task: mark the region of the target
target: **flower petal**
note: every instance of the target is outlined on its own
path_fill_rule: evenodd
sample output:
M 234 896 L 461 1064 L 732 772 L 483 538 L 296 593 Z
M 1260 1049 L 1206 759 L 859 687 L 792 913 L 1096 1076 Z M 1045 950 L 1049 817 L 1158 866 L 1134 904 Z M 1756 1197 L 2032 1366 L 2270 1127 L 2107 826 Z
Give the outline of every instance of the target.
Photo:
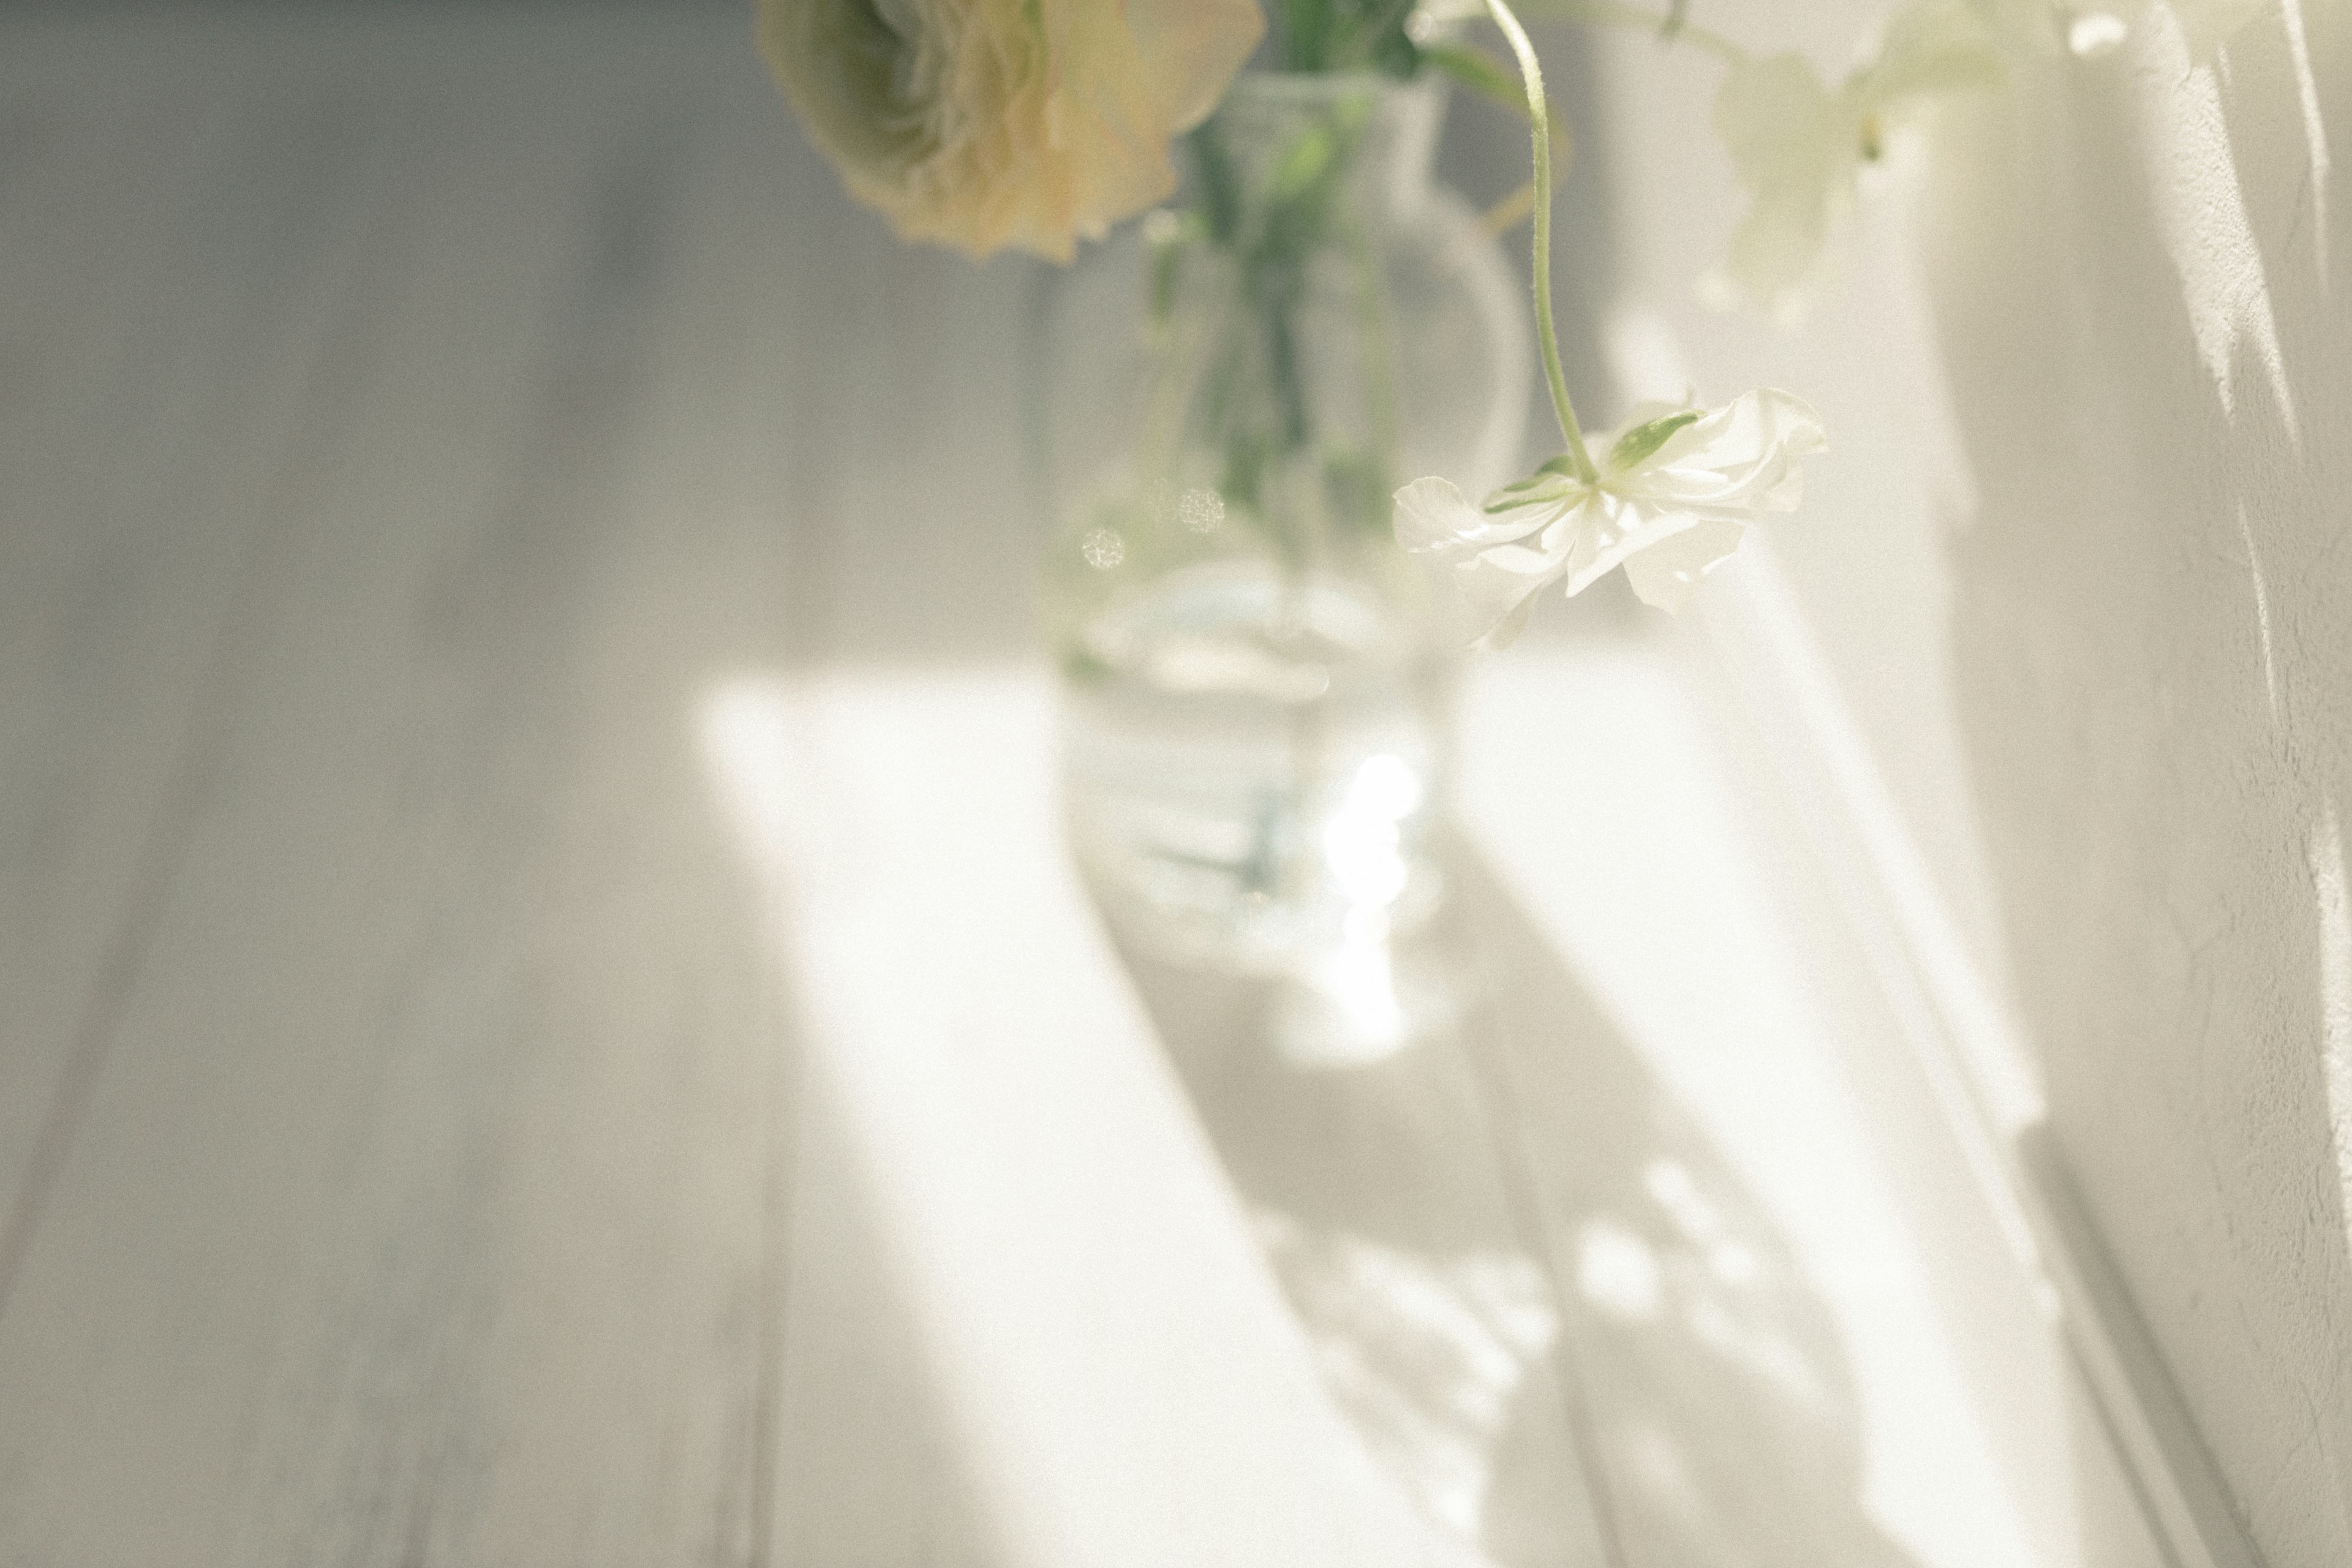
M 1399 544 L 1408 552 L 1420 552 L 1442 550 L 1464 538 L 1482 521 L 1478 513 L 1451 480 L 1433 476 L 1416 479 L 1394 491 L 1393 528 Z
M 1655 505 L 1738 521 L 1760 510 L 1793 510 L 1801 497 L 1801 477 L 1796 459 L 1825 448 L 1820 416 L 1804 401 L 1776 388 L 1753 390 L 1674 433 L 1654 454 L 1632 469 L 1605 475 L 1603 483 L 1611 492 Z
M 1826 240 L 1833 208 L 1849 198 L 1860 153 L 1853 110 L 1831 94 L 1810 65 L 1794 55 L 1736 64 L 1728 73 L 1714 107 L 1713 122 L 1754 203 L 1732 238 L 1724 268 L 1732 286 L 1759 305 L 1785 306 L 1811 273 Z
M 1196 126 L 1213 110 L 1231 78 L 1255 49 L 1265 27 L 1256 0 L 1127 0 L 1127 24 L 1145 61 L 1171 131 L 1181 133 Z
M 1643 604 L 1670 612 L 1682 608 L 1700 580 L 1710 571 L 1738 550 L 1746 528 L 1741 523 L 1705 520 L 1626 558 L 1624 564 L 1628 583 Z
M 1515 643 L 1529 621 L 1536 601 L 1536 591 L 1529 591 L 1497 622 L 1471 645 L 1483 651 L 1501 651 Z
M 1565 519 L 1546 531 L 1543 539 L 1551 548 L 1507 545 L 1489 549 L 1455 563 L 1448 576 L 1454 607 L 1450 618 L 1465 640 L 1483 648 L 1500 648 L 1515 639 L 1528 620 L 1536 595 L 1565 570 L 1573 528 Z
M 1203 117 L 1264 30 L 1255 0 L 756 0 L 759 46 L 812 138 L 856 199 L 885 213 L 902 237 L 950 245 L 978 258 L 1010 246 L 1066 262 L 1077 243 L 1165 197 L 1178 184 L 1168 141 Z
M 1531 503 L 1492 514 L 1470 503 L 1449 479 L 1426 476 L 1394 491 L 1393 528 L 1400 545 L 1408 552 L 1449 554 L 1479 550 L 1519 541 L 1537 531 L 1559 509 L 1558 503 Z
M 1875 58 L 1848 79 L 1847 95 L 1879 109 L 1900 98 L 1999 86 L 2003 78 L 2003 65 L 1990 26 L 1976 9 L 1959 0 L 1921 0 L 1899 12 L 1889 22 Z
M 1428 563 L 1441 581 L 1463 626 L 1485 647 L 1500 647 L 1517 634 L 1535 592 L 1559 579 L 1570 597 L 1622 563 L 1638 596 L 1660 607 L 1678 607 L 1702 575 L 1733 550 L 1759 512 L 1793 509 L 1801 489 L 1800 459 L 1824 447 L 1820 417 L 1801 399 L 1763 387 L 1713 411 L 1646 404 L 1621 428 L 1600 438 L 1613 458 L 1591 488 L 1549 468 L 1538 470 L 1538 500 L 1492 514 L 1472 506 L 1451 482 L 1436 478 L 1420 479 L 1396 492 L 1396 532 L 1401 542 Z M 1623 437 L 1675 411 L 1693 416 L 1655 445 Z
M 1400 544 L 1423 559 L 1431 574 L 1447 621 L 1461 641 L 1488 647 L 1505 647 L 1524 625 L 1534 595 L 1566 570 L 1579 534 L 1576 511 L 1556 501 L 1517 508 L 1497 517 L 1471 505 L 1450 480 L 1433 477 L 1416 480 L 1395 492 L 1394 527 Z
M 1566 593 L 1572 597 L 1610 571 L 1640 552 L 1655 548 L 1683 531 L 1700 525 L 1701 519 L 1686 511 L 1650 506 L 1612 495 L 1605 495 L 1591 509 L 1566 574 Z

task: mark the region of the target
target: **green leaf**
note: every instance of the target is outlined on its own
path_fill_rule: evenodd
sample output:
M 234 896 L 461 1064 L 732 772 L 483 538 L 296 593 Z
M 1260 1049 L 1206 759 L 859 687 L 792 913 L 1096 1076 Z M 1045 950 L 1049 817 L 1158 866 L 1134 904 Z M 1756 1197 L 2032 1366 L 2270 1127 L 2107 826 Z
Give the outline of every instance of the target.
M 1703 417 L 1703 410 L 1686 409 L 1654 419 L 1627 431 L 1616 443 L 1608 458 L 1607 468 L 1621 471 L 1637 465 L 1658 451 L 1675 433 Z

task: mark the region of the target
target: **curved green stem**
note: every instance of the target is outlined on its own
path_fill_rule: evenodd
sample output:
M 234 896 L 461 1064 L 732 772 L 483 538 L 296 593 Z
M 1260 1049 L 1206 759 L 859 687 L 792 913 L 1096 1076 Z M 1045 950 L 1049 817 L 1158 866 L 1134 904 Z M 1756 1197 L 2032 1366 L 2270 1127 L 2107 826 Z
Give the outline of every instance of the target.
M 1551 138 L 1549 111 L 1539 61 L 1526 32 L 1506 0 L 1486 0 L 1488 11 L 1512 47 L 1526 85 L 1533 142 L 1534 184 L 1537 195 L 1533 211 L 1532 293 L 1547 382 L 1570 459 L 1580 479 L 1590 484 L 1597 480 L 1597 470 L 1588 450 L 1568 392 L 1554 321 L 1549 258 L 1551 193 Z

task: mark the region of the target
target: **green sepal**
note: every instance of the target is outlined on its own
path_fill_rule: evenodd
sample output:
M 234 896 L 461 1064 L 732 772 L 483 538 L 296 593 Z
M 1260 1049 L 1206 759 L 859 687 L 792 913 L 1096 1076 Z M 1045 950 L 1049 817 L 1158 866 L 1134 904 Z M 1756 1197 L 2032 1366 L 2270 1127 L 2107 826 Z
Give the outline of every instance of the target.
M 1617 470 L 1626 469 L 1654 455 L 1679 430 L 1703 417 L 1703 410 L 1686 409 L 1654 419 L 1629 430 L 1618 439 L 1609 457 L 1608 468 Z
M 1546 462 L 1527 478 L 1499 488 L 1481 509 L 1486 515 L 1495 515 L 1521 507 L 1542 502 L 1564 492 L 1559 485 L 1563 479 L 1572 485 L 1582 482 L 1571 456 L 1563 454 Z

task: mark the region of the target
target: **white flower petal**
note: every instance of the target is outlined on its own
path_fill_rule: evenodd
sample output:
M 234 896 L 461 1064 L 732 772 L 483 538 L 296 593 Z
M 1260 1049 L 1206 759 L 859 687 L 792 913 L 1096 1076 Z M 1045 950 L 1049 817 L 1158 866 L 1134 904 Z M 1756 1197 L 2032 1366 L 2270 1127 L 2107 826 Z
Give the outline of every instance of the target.
M 1801 489 L 1800 460 L 1825 446 L 1820 418 L 1805 402 L 1776 388 L 1752 390 L 1718 409 L 1703 411 L 1673 405 L 1644 405 L 1596 444 L 1613 456 L 1593 489 L 1544 469 L 1545 498 L 1493 516 L 1472 505 L 1443 479 L 1420 479 L 1395 493 L 1398 539 L 1434 568 L 1467 636 L 1496 647 L 1515 637 L 1536 591 L 1559 579 L 1571 597 L 1622 563 L 1640 598 L 1663 607 L 1677 607 L 1704 574 L 1736 548 L 1745 529 L 1760 512 L 1793 509 Z M 1614 458 L 1623 436 L 1664 416 L 1687 411 L 1695 416 L 1644 456 Z
M 1525 622 L 1533 596 L 1570 569 L 1573 553 L 1583 535 L 1578 522 L 1583 507 L 1549 523 L 1531 542 L 1497 544 L 1471 554 L 1454 564 L 1451 582 L 1461 609 L 1460 625 L 1482 647 L 1505 647 Z
M 1713 568 L 1737 552 L 1746 529 L 1742 523 L 1708 520 L 1675 533 L 1629 557 L 1624 563 L 1629 584 L 1644 604 L 1671 613 L 1682 607 L 1699 582 Z
M 1537 595 L 1532 591 L 1520 599 L 1505 616 L 1475 640 L 1472 646 L 1485 651 L 1499 651 L 1511 646 L 1523 632 L 1531 616 Z
M 1613 568 L 1643 552 L 1655 548 L 1679 533 L 1700 525 L 1701 519 L 1686 511 L 1653 507 L 1610 495 L 1598 506 L 1587 509 L 1596 515 L 1580 541 L 1580 550 L 1566 574 L 1566 593 L 1572 597 Z
M 1892 18 L 1872 57 L 1833 94 L 1804 59 L 1790 55 L 1738 63 L 1727 74 L 1714 108 L 1714 123 L 1753 200 L 1731 240 L 1720 275 L 1703 285 L 1788 318 L 1799 314 L 1806 291 L 1822 275 L 1823 253 L 1854 199 L 1857 174 L 1864 160 L 1878 158 L 1887 138 L 1933 94 L 1998 85 L 2003 74 L 2001 55 L 1982 0 L 1916 0 Z M 2175 4 L 2231 6 L 2258 4 L 2263 0 L 2175 0 Z
M 1479 550 L 1522 540 L 1535 532 L 1560 510 L 1558 502 L 1532 502 L 1493 514 L 1469 502 L 1450 480 L 1431 476 L 1415 480 L 1394 492 L 1393 527 L 1400 545 L 1409 552 L 1451 553 L 1465 550 Z
M 1752 390 L 1674 434 L 1657 451 L 1628 471 L 1610 473 L 1603 482 L 1612 492 L 1654 504 L 1735 518 L 1763 510 L 1793 510 L 1801 494 L 1801 480 L 1796 459 L 1823 449 L 1825 443 L 1819 416 L 1803 401 L 1776 388 Z
M 1883 110 L 1903 98 L 1999 86 L 2003 78 L 2003 66 L 1990 25 L 1975 8 L 1960 0 L 1923 0 L 1900 11 L 1890 20 L 1875 58 L 1851 77 L 1845 92 L 1864 106 Z
M 1449 480 L 1433 477 L 1415 480 L 1395 492 L 1394 529 L 1401 546 L 1422 558 L 1433 575 L 1452 627 L 1461 641 L 1491 647 L 1506 645 L 1524 624 L 1532 596 L 1565 568 L 1575 531 L 1557 502 L 1519 508 L 1495 517 L 1472 505 Z
M 1483 520 L 1453 482 L 1441 477 L 1425 477 L 1414 480 L 1393 492 L 1392 523 L 1398 543 L 1408 552 L 1420 552 L 1446 549 L 1467 536 Z
M 1797 290 L 1814 267 L 1828 233 L 1834 209 L 1849 199 L 1858 161 L 1858 118 L 1852 106 L 1832 96 L 1809 64 L 1798 57 L 1785 55 L 1733 66 L 1714 105 L 1713 122 L 1754 202 L 1735 233 L 1724 268 L 1731 285 L 1758 305 L 1778 305 Z

